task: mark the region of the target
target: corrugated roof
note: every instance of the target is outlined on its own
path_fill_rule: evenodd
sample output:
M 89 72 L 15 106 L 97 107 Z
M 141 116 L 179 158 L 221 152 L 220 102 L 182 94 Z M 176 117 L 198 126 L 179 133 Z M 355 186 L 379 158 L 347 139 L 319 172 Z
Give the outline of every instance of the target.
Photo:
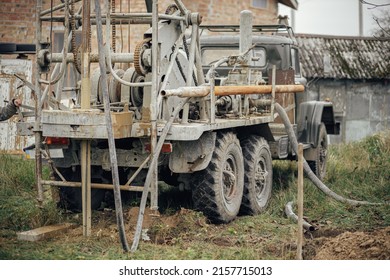
M 370 37 L 348 37 L 321 35 L 296 34 L 297 42 L 300 48 L 300 53 L 302 73 L 306 78 L 318 77 L 344 79 L 342 78 L 353 79 L 390 79 L 390 41 L 382 40 Z

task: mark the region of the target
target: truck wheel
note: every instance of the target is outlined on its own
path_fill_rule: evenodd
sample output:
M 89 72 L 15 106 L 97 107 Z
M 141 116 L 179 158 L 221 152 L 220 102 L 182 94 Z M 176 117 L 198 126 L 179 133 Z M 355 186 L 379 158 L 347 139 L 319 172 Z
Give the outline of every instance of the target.
M 328 148 L 328 141 L 326 129 L 324 123 L 321 123 L 319 131 L 319 138 L 318 145 L 316 149 L 316 156 L 315 160 L 311 161 L 308 161 L 309 166 L 319 179 L 322 181 L 326 174 L 327 150 Z
M 242 199 L 244 179 L 244 167 L 242 151 L 240 146 L 240 142 L 234 133 L 229 132 L 227 133 L 218 133 L 215 148 L 210 162 L 208 166 L 205 170 L 195 173 L 196 177 L 192 196 L 195 208 L 203 212 L 211 222 L 218 223 L 227 223 L 233 220 L 237 215 L 239 211 Z
M 244 159 L 245 174 L 244 179 L 244 190 L 243 199 L 240 211 L 243 214 L 255 215 L 264 211 L 268 205 L 271 196 L 272 186 L 272 159 L 269 146 L 266 140 L 261 137 L 251 136 L 243 141 L 242 144 Z

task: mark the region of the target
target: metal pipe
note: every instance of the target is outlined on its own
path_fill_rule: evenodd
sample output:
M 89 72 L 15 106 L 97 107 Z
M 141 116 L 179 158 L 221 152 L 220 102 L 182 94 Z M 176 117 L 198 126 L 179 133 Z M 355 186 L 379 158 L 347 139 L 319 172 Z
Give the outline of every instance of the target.
M 215 105 L 216 101 L 215 90 L 215 69 L 221 65 L 229 60 L 229 58 L 227 57 L 223 57 L 213 64 L 210 68 L 206 75 L 206 78 L 208 78 L 210 82 L 210 98 L 208 102 L 209 108 L 209 115 L 210 113 L 209 120 L 211 124 L 215 124 L 215 116 L 216 118 L 215 112 L 216 110 Z
M 114 63 L 133 63 L 134 59 L 134 53 L 113 53 L 112 51 L 111 56 L 111 61 Z M 45 59 L 50 62 L 53 63 L 62 63 L 62 57 L 63 57 L 62 53 L 53 53 L 51 54 L 47 54 Z M 91 53 L 90 56 L 90 62 L 94 63 L 98 63 L 99 61 L 99 54 L 97 53 Z M 74 61 L 74 54 L 72 53 L 68 53 L 66 57 L 66 62 L 69 63 L 73 63 Z
M 36 96 L 35 107 L 35 113 L 36 111 L 34 128 L 35 144 L 36 147 L 40 147 L 42 140 L 41 120 L 42 108 L 41 95 L 42 95 L 40 83 L 39 83 L 41 71 L 39 64 L 40 63 L 36 63 L 35 74 L 35 86 L 36 90 L 35 92 Z M 36 149 L 35 156 L 35 174 L 37 189 L 38 196 L 37 198 L 39 206 L 42 206 L 43 200 L 43 190 L 41 182 L 42 178 L 42 158 L 41 149 Z M 42 0 L 37 0 L 36 9 L 36 51 L 38 54 L 41 49 L 42 26 L 41 21 L 39 15 L 42 9 Z
M 272 100 L 268 99 L 249 99 L 249 105 L 253 107 L 253 106 L 257 107 L 264 106 L 268 106 L 272 105 Z
M 272 85 L 260 85 L 256 86 L 215 86 L 215 96 L 235 95 L 258 94 L 272 94 Z M 275 85 L 275 93 L 289 93 L 304 92 L 304 86 L 299 84 L 300 85 Z
M 162 90 L 160 94 L 164 97 L 176 96 L 181 97 L 203 97 L 207 96 L 210 92 L 210 87 L 201 86 L 199 87 L 181 87 L 176 89 L 172 89 Z
M 42 185 L 46 185 L 62 187 L 74 187 L 78 188 L 81 187 L 81 182 L 63 181 L 41 180 Z M 143 191 L 143 187 L 141 186 L 121 185 L 119 186 L 121 191 L 130 191 L 141 192 Z M 91 187 L 97 189 L 102 189 L 113 190 L 114 188 L 112 184 L 92 183 L 91 182 Z
M 118 19 L 122 19 L 141 18 L 148 18 L 152 19 L 152 14 L 150 13 L 111 13 L 111 18 Z M 178 16 L 172 15 L 162 14 L 158 14 L 158 18 L 161 20 L 172 20 L 185 21 L 185 17 Z
M 195 64 L 197 72 L 197 75 L 198 85 L 202 85 L 205 84 L 205 79 L 202 65 L 201 61 L 200 46 L 200 35 L 198 30 L 196 40 L 197 40 L 197 44 L 195 54 Z M 207 109 L 206 111 L 207 101 L 203 99 L 200 102 L 200 119 L 203 121 L 207 121 Z M 211 88 L 211 93 L 213 92 Z
M 121 23 L 124 24 L 145 24 L 150 25 L 152 20 L 149 18 L 132 18 L 128 19 L 120 19 Z M 96 19 L 92 19 L 91 22 L 92 25 L 96 25 Z M 106 19 L 102 19 L 102 24 L 106 24 Z
M 149 24 L 152 22 L 152 18 L 151 14 L 145 13 L 111 13 L 111 19 L 120 19 L 124 23 L 132 23 Z M 187 18 L 173 15 L 159 14 L 159 19 L 163 20 L 167 20 L 186 21 Z M 40 18 L 43 21 L 62 22 L 66 21 L 64 16 L 44 16 Z M 91 14 L 91 23 L 96 25 L 96 15 Z M 104 15 L 102 18 L 102 24 L 106 23 L 107 19 Z M 79 14 L 74 17 L 77 20 L 83 19 Z
M 303 234 L 303 222 L 304 224 L 303 215 L 303 195 L 304 197 L 303 190 L 303 157 L 303 144 L 299 142 L 298 147 L 298 155 L 297 153 L 298 159 L 298 195 L 297 193 L 298 201 L 298 226 L 297 247 L 297 259 L 302 261 Z
M 152 81 L 151 92 L 150 111 L 151 133 L 150 139 L 151 145 L 151 153 L 153 156 L 157 145 L 157 124 L 158 112 L 157 103 L 159 87 L 160 57 L 160 45 L 156 42 L 159 42 L 159 31 L 158 4 L 158 0 L 153 0 L 152 5 L 153 5 L 152 14 L 152 41 L 155 44 L 152 44 Z M 150 206 L 151 210 L 158 210 L 158 162 L 156 159 L 149 167 L 152 171 L 151 187 L 150 194 Z
M 271 116 L 274 116 L 275 99 L 276 87 L 275 89 L 276 81 L 276 65 L 273 65 L 272 70 L 272 93 L 271 91 L 272 96 L 271 111 Z
M 197 44 L 196 40 L 197 38 L 198 26 L 197 24 L 193 24 L 192 26 L 191 37 L 190 49 L 189 54 L 189 59 L 188 57 L 189 63 L 187 71 L 187 78 L 186 87 L 191 86 L 191 85 L 193 81 L 192 75 L 194 71 L 195 57 L 195 53 Z
M 273 85 L 260 85 L 256 86 L 215 86 L 215 95 L 218 96 L 239 95 L 262 94 L 272 94 Z M 161 94 L 166 97 L 172 96 L 185 97 L 202 97 L 207 96 L 210 92 L 210 87 L 206 86 L 201 86 L 199 87 L 181 87 L 177 89 L 173 89 L 165 90 L 161 91 Z M 304 85 L 274 85 L 275 93 L 287 93 L 304 92 Z
M 174 0 L 179 9 L 183 15 L 185 15 L 189 13 L 189 12 L 184 5 L 181 0 Z
M 240 39 L 239 43 L 240 53 L 246 53 L 243 57 L 243 64 L 248 66 L 251 60 L 252 56 L 250 52 L 246 51 L 251 48 L 252 44 L 252 23 L 253 19 L 252 12 L 247 10 L 245 10 L 240 12 L 240 30 L 239 35 L 240 33 Z
M 81 109 L 90 109 L 90 94 L 91 90 L 90 69 L 89 57 L 90 47 L 89 35 L 90 27 L 90 0 L 83 0 L 82 5 L 82 12 L 83 16 L 82 21 L 82 33 L 81 56 L 81 95 L 80 99 Z M 80 146 L 80 154 L 82 193 L 82 206 L 83 228 L 83 236 L 90 236 L 91 234 L 92 213 L 91 208 L 91 150 L 90 141 L 86 139 L 82 139 Z
M 125 185 L 126 186 L 130 185 L 131 183 L 136 177 L 139 173 L 144 167 L 148 162 L 150 160 L 151 156 L 149 155 L 138 168 L 135 172 L 129 179 Z

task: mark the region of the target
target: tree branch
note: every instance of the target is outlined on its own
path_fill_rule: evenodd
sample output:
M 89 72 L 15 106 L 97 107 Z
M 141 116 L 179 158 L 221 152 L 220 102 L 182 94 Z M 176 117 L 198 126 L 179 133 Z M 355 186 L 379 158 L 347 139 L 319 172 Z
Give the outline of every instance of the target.
M 364 4 L 371 6 L 372 7 L 368 7 L 368 9 L 372 9 L 380 7 L 389 6 L 390 6 L 390 3 L 384 4 L 377 4 L 365 1 L 366 0 L 360 0 L 361 3 Z

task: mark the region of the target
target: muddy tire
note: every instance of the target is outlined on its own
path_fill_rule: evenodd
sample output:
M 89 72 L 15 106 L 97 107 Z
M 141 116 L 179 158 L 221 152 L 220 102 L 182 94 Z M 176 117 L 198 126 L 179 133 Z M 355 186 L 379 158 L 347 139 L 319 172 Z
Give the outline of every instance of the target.
M 215 148 L 210 162 L 208 166 L 205 170 L 195 173 L 195 184 L 192 195 L 195 208 L 203 212 L 212 223 L 227 223 L 233 220 L 237 215 L 239 211 L 242 199 L 244 180 L 244 162 L 240 143 L 235 134 L 231 132 L 225 133 L 218 133 Z
M 245 175 L 244 178 L 244 190 L 242 203 L 240 211 L 241 214 L 257 215 L 258 214 L 264 212 L 268 205 L 271 197 L 272 187 L 272 178 L 273 174 L 272 169 L 272 159 L 270 149 L 268 143 L 264 138 L 256 136 L 252 136 L 242 141 L 242 147 L 244 158 Z
M 316 149 L 316 156 L 315 160 L 311 161 L 307 161 L 311 169 L 316 175 L 320 180 L 323 180 L 326 174 L 327 152 L 328 154 L 328 139 L 325 124 L 321 123 L 319 131 L 319 138 L 318 145 Z

